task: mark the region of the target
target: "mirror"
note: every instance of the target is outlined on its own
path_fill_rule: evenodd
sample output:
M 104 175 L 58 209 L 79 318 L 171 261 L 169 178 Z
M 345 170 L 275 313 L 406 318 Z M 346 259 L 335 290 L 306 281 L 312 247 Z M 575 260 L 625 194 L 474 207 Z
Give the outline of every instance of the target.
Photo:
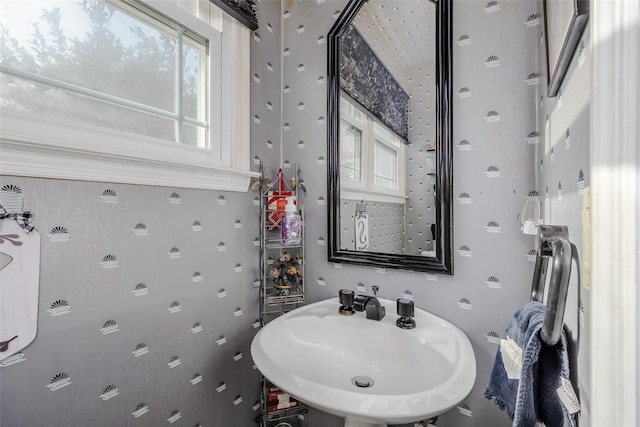
M 328 34 L 328 167 L 329 261 L 448 274 L 453 274 L 452 255 L 452 169 L 451 0 L 418 0 L 407 2 L 388 0 L 351 0 Z

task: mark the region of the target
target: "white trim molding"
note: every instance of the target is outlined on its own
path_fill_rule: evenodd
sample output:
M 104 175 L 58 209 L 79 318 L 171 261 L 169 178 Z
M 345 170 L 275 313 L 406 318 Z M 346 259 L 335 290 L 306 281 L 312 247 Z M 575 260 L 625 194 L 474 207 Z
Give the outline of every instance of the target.
M 0 134 L 0 174 L 6 175 L 75 180 L 205 189 L 246 192 L 251 178 L 259 174 L 226 164 L 209 150 L 172 143 L 81 124 L 43 119 L 4 112 Z M 242 145 L 241 141 L 234 141 L 238 145 Z
M 591 112 L 592 248 L 592 299 L 593 303 L 591 349 L 591 426 L 637 427 L 640 422 L 639 410 L 640 322 L 640 167 L 640 82 L 640 0 L 593 0 L 592 11 L 593 74 Z
M 405 205 L 407 198 L 402 196 L 387 195 L 371 191 L 352 189 L 346 188 L 342 188 L 340 194 L 340 198 L 342 199 L 359 201 L 374 202 L 397 204 Z

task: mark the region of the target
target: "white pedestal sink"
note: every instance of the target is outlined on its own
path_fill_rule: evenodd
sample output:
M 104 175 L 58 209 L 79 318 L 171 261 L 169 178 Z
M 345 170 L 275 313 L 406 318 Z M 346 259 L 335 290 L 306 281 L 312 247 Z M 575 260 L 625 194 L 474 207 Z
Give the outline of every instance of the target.
M 274 384 L 306 404 L 326 412 L 345 418 L 345 427 L 382 427 L 392 424 L 410 423 L 433 417 L 452 408 L 466 397 L 474 384 L 476 373 L 475 355 L 467 336 L 452 324 L 419 308 L 415 308 L 416 329 L 401 329 L 396 326 L 396 301 L 378 299 L 386 309 L 386 316 L 380 321 L 366 319 L 364 311 L 347 317 L 340 315 L 338 297 L 304 306 L 277 318 L 262 328 L 254 338 L 251 347 L 252 358 L 260 372 Z

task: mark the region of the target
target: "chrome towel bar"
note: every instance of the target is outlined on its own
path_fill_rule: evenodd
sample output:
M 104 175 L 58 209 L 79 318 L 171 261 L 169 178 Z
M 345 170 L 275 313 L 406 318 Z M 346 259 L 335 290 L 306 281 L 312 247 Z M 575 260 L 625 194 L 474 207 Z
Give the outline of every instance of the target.
M 573 256 L 577 254 L 576 247 L 568 239 L 568 230 L 567 226 L 540 225 L 539 228 L 533 279 L 531 293 L 531 301 L 543 302 L 547 274 L 549 267 L 549 260 L 551 260 L 550 274 L 544 320 L 541 332 L 541 338 L 545 344 L 552 346 L 558 343 L 564 324 L 564 316 Z

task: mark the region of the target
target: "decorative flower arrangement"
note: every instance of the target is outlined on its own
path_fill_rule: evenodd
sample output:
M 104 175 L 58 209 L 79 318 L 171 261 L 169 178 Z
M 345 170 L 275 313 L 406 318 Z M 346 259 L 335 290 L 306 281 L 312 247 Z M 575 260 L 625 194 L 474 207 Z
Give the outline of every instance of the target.
M 279 257 L 276 264 L 271 272 L 271 276 L 276 286 L 276 291 L 278 296 L 286 296 L 290 294 L 292 288 L 300 284 L 302 277 L 301 267 L 302 259 L 298 256 L 292 256 L 288 253 L 284 252 Z

